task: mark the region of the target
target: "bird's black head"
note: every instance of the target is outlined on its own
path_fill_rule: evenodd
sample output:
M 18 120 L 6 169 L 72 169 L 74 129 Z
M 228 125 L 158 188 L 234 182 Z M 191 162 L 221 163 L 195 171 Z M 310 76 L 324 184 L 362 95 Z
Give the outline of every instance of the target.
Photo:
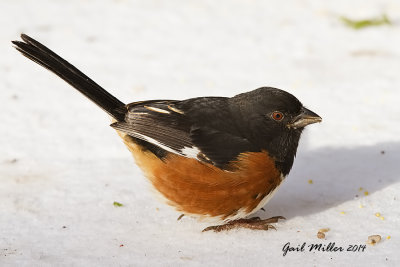
M 238 127 L 241 131 L 242 136 L 247 139 L 261 150 L 266 150 L 276 161 L 276 165 L 283 175 L 288 175 L 293 163 L 301 133 L 305 126 L 322 120 L 318 115 L 303 107 L 302 103 L 295 97 L 289 93 L 279 89 L 268 87 L 263 87 L 246 93 L 240 94 L 230 99 L 231 106 L 241 116 L 238 120 Z

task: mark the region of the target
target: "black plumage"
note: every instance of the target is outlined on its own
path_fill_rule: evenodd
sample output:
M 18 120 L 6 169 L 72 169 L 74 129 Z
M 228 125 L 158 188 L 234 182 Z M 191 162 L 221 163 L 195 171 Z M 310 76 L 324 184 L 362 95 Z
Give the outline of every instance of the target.
M 170 152 L 187 157 L 191 157 L 203 162 L 210 163 L 222 169 L 229 170 L 230 163 L 236 160 L 241 153 L 267 151 L 276 162 L 276 166 L 284 176 L 288 174 L 292 166 L 300 136 L 304 126 L 300 123 L 294 124 L 302 114 L 318 115 L 309 113 L 294 96 L 282 90 L 269 87 L 264 87 L 229 98 L 223 97 L 202 97 L 183 100 L 155 100 L 136 102 L 126 105 L 113 96 L 72 65 L 43 45 L 23 33 L 21 37 L 24 42 L 12 41 L 16 48 L 25 56 L 53 72 L 66 81 L 108 113 L 117 121 L 110 126 L 135 138 L 139 144 L 146 148 L 163 160 Z

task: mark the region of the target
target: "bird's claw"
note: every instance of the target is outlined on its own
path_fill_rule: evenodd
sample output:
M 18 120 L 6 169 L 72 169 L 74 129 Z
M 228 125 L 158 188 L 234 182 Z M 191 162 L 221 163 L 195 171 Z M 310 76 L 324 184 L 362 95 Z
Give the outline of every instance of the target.
M 276 223 L 280 219 L 285 219 L 285 217 L 281 216 L 277 216 L 266 219 L 263 220 L 258 217 L 254 217 L 247 219 L 240 219 L 228 222 L 228 223 L 222 225 L 210 226 L 204 229 L 202 232 L 204 232 L 212 230 L 215 232 L 227 231 L 236 228 L 247 228 L 253 230 L 267 230 L 272 229 L 276 230 L 275 226 L 271 225 L 271 223 Z

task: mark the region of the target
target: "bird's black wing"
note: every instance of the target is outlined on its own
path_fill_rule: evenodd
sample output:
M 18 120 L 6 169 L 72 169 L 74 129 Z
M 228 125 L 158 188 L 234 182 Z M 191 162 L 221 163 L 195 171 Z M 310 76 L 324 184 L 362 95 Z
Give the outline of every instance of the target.
M 240 136 L 235 119 L 232 116 L 227 103 L 227 98 L 219 97 L 201 97 L 182 101 L 164 100 L 160 100 L 132 103 L 127 106 L 128 111 L 124 121 L 113 123 L 112 127 L 127 134 L 156 146 L 166 151 L 205 162 L 211 163 L 217 167 L 224 168 L 242 152 L 259 150 L 245 138 Z

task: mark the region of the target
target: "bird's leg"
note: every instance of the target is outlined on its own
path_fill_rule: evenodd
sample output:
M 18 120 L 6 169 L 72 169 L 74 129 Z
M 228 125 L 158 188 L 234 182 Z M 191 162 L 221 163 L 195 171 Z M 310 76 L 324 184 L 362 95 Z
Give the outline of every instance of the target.
M 282 216 L 277 216 L 266 219 L 263 220 L 258 217 L 254 217 L 247 219 L 240 219 L 228 222 L 228 223 L 221 225 L 211 226 L 204 229 L 203 232 L 212 230 L 216 232 L 225 231 L 223 230 L 227 231 L 236 228 L 247 228 L 253 230 L 262 230 L 277 229 L 270 223 L 276 223 L 280 219 L 286 219 Z

